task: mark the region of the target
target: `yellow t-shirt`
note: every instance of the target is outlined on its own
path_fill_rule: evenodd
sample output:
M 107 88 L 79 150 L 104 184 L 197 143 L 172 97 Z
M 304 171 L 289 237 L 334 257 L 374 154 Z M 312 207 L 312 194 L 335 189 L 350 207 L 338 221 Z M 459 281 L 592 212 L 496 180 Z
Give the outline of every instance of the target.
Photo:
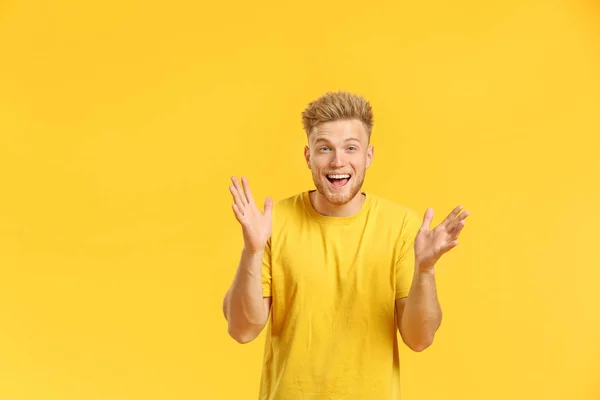
M 348 217 L 329 217 L 316 213 L 306 191 L 275 203 L 273 211 L 273 231 L 266 248 L 263 265 L 263 297 L 272 297 L 270 320 L 267 329 L 259 400 L 326 400 L 359 399 L 387 400 L 399 398 L 399 364 L 395 300 L 408 295 L 414 272 L 414 240 L 421 223 L 416 212 L 367 192 L 359 214 Z

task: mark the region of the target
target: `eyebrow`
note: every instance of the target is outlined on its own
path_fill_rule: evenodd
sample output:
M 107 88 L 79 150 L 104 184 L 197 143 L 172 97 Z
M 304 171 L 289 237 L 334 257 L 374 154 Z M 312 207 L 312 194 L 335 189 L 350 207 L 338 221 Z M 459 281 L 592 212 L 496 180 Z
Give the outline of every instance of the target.
M 360 143 L 360 140 L 354 137 L 352 137 L 344 140 L 344 142 L 346 142 L 355 141 Z M 325 138 L 317 138 L 315 142 L 315 143 L 322 142 L 328 142 L 330 141 Z

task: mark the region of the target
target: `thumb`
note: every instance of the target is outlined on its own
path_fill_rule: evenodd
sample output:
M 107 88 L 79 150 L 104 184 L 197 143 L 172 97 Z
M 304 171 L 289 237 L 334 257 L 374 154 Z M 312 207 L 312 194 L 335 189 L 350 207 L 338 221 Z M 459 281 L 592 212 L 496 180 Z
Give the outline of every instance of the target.
M 434 210 L 431 208 L 427 208 L 427 209 L 424 216 L 423 221 L 421 228 L 422 229 L 430 229 L 430 228 L 434 213 Z
M 265 200 L 264 205 L 264 214 L 266 215 L 270 215 L 272 212 L 273 204 L 273 200 L 271 197 L 267 197 Z
M 449 251 L 458 245 L 458 240 L 454 240 L 452 241 L 447 243 L 441 247 L 440 252 L 442 254 L 443 254 Z

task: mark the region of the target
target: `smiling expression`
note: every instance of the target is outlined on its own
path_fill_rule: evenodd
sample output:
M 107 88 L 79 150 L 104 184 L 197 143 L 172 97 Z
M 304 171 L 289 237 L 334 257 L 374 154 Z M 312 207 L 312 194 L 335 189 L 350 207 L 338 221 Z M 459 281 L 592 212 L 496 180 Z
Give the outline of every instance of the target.
M 373 147 L 369 145 L 369 139 L 365 127 L 361 121 L 356 119 L 338 120 L 319 124 L 309 136 L 309 145 L 305 147 L 305 158 L 308 166 L 311 170 L 314 183 L 319 193 L 332 205 L 342 205 L 351 201 L 359 193 L 365 177 L 366 169 L 370 166 L 373 155 Z

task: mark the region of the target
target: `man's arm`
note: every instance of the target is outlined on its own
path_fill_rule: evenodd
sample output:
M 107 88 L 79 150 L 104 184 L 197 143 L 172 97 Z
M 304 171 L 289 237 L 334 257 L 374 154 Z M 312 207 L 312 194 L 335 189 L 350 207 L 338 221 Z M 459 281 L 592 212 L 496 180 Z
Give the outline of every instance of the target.
M 441 324 L 442 316 L 442 311 L 438 300 L 434 272 L 422 272 L 416 267 L 412 285 L 408 297 L 396 299 L 396 311 L 398 328 L 400 332 L 403 342 L 412 350 L 418 352 L 422 351 L 429 347 L 433 342 L 435 334 Z
M 405 344 L 415 351 L 422 351 L 431 345 L 442 321 L 442 311 L 438 299 L 435 278 L 435 266 L 441 256 L 458 245 L 458 238 L 465 224 L 465 219 L 471 214 L 467 211 L 462 212 L 463 206 L 457 206 L 440 224 L 433 229 L 429 229 L 433 216 L 433 209 L 428 208 L 414 242 L 414 250 L 415 260 L 413 280 L 407 297 L 396 299 L 396 312 L 398 328 Z
M 262 265 L 266 247 L 272 232 L 272 212 L 273 202 L 271 198 L 265 199 L 264 214 L 259 211 L 255 203 L 247 179 L 242 176 L 242 185 L 236 177 L 232 177 L 232 184 L 230 188 L 234 201 L 232 206 L 236 219 L 241 223 L 244 242 L 244 247 L 234 279 L 223 300 L 223 313 L 228 322 L 228 332 L 230 336 L 240 343 L 247 343 L 257 337 L 264 327 L 269 317 L 271 302 L 271 297 L 263 298 L 262 279 Z
M 228 322 L 228 332 L 230 336 L 240 343 L 248 343 L 257 337 L 267 323 L 270 311 L 271 297 L 263 297 L 261 275 L 263 252 L 253 253 L 244 250 L 233 282 L 226 294 L 223 301 L 223 313 Z

